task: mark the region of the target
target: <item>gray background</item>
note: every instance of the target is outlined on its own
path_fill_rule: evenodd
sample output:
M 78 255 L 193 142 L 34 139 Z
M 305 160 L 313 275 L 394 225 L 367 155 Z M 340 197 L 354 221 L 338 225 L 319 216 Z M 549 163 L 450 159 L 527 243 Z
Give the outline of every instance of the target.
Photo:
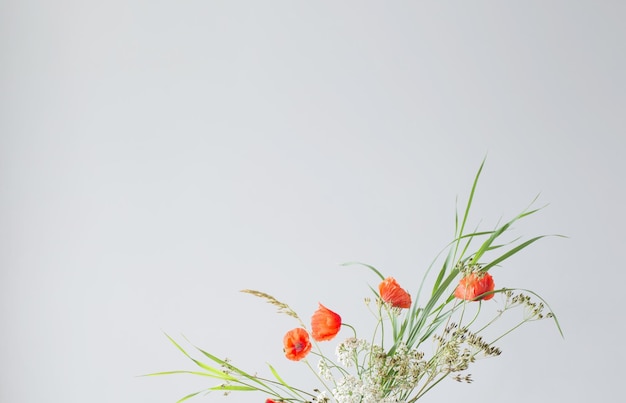
M 282 358 L 282 334 L 296 324 L 261 301 L 237 291 L 255 287 L 287 302 L 306 319 L 320 301 L 340 312 L 346 322 L 365 327 L 369 318 L 361 301 L 377 278 L 365 270 L 339 267 L 343 261 L 370 262 L 414 292 L 425 268 L 453 235 L 455 198 L 464 201 L 479 163 L 488 156 L 471 222 L 487 229 L 524 208 L 539 192 L 544 211 L 515 226 L 517 235 L 564 233 L 569 239 L 548 238 L 493 272 L 498 286 L 530 287 L 547 298 L 563 323 L 564 340 L 549 322 L 532 323 L 502 342 L 503 356 L 474 364 L 472 385 L 443 382 L 425 401 L 525 402 L 529 401 L 620 402 L 624 359 L 623 328 L 624 172 L 626 2 L 617 1 L 505 1 L 439 2 L 31 1 L 0 1 L 0 402 L 171 402 L 205 385 L 204 379 L 135 377 L 153 371 L 194 368 L 164 337 L 163 331 L 195 343 L 254 372 L 265 373 L 269 361 L 295 383 L 316 387 L 305 367 Z M 259 402 L 264 395 L 236 395 L 224 400 L 217 394 L 199 401 Z

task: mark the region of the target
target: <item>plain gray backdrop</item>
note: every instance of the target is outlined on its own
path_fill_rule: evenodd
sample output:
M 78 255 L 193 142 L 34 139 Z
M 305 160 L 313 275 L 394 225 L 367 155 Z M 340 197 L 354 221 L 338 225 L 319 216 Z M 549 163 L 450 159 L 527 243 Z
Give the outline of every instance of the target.
M 347 323 L 366 326 L 369 317 L 361 301 L 378 279 L 366 270 L 339 266 L 354 259 L 371 264 L 415 292 L 426 266 L 453 236 L 455 201 L 465 202 L 478 164 L 487 156 L 470 223 L 487 229 L 521 211 L 539 193 L 538 206 L 548 204 L 542 212 L 515 225 L 515 234 L 527 238 L 539 234 L 566 234 L 569 238 L 546 238 L 493 272 L 498 286 L 531 288 L 546 298 L 560 318 L 566 338 L 548 321 L 532 323 L 502 341 L 502 357 L 477 362 L 471 369 L 475 383 L 442 382 L 424 402 L 558 402 L 621 402 L 625 355 L 623 334 L 624 244 L 626 89 L 626 3 L 619 1 L 461 1 L 457 2 L 281 1 L 19 1 L 0 2 L 0 402 L 169 403 L 212 382 L 185 377 L 141 378 L 138 374 L 194 367 L 165 339 L 164 332 L 190 341 L 253 372 L 267 374 L 267 361 L 291 381 L 310 388 L 317 386 L 303 365 L 283 358 L 281 335 L 296 324 L 262 301 L 238 292 L 245 288 L 261 289 L 288 303 L 306 319 L 321 302 L 341 313 Z M 260 402 L 267 396 L 258 394 L 221 395 L 217 393 L 196 401 Z

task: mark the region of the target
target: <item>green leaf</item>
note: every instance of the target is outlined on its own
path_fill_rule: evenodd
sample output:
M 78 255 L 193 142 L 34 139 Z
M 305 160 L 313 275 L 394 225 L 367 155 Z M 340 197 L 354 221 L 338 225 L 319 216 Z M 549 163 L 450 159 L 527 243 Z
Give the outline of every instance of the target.
M 224 385 L 220 385 L 209 388 L 209 390 L 213 390 L 214 391 L 218 390 L 239 391 L 256 391 L 260 390 L 254 387 L 247 386 L 231 385 L 226 384 Z
M 221 359 L 194 345 L 194 347 L 204 355 L 222 366 L 229 369 L 242 376 L 264 387 L 267 387 L 267 385 L 255 376 L 248 374 L 248 373 Z M 231 380 L 235 380 L 241 383 L 241 380 L 236 380 L 233 376 Z
M 140 376 L 159 376 L 163 375 L 180 374 L 188 374 L 202 376 L 210 377 L 214 378 L 216 377 L 206 372 L 192 371 L 180 370 L 177 370 L 173 371 L 169 371 L 159 372 L 142 375 Z
M 474 255 L 474 261 L 478 262 L 484 253 L 488 251 L 494 241 L 501 235 L 510 228 L 511 225 L 515 222 L 542 209 L 544 207 L 536 209 L 530 210 L 525 210 L 517 216 L 512 219 L 508 222 L 495 230 L 487 240 L 483 243 L 478 251 Z
M 210 389 L 203 389 L 203 390 L 190 394 L 182 398 L 175 403 L 180 403 L 185 401 L 201 393 L 208 391 Z
M 469 214 L 478 182 L 480 176 L 486 160 L 486 156 L 482 162 L 475 176 L 474 182 L 473 182 L 472 186 L 468 200 L 464 214 L 461 226 L 457 235 L 462 236 Z
M 200 361 L 195 359 L 180 346 L 173 338 L 166 334 L 165 334 L 168 339 L 187 357 L 197 365 L 203 369 L 214 375 L 213 377 L 225 380 L 235 380 L 235 378 L 226 374 L 222 371 L 218 369 L 212 367 Z
M 369 269 L 378 275 L 383 281 L 385 278 L 377 269 L 370 265 L 364 263 L 358 262 L 349 262 L 341 264 L 343 266 L 356 265 L 360 265 L 365 267 Z
M 286 388 L 293 393 L 297 395 L 299 395 L 299 393 L 295 390 L 283 380 L 273 366 L 268 363 L 269 364 L 267 364 L 274 377 Z
M 541 235 L 543 236 L 538 236 L 526 241 L 523 243 L 513 248 L 494 260 L 487 264 L 482 267 L 481 271 L 485 272 L 494 266 L 520 251 L 538 240 L 547 236 L 548 235 Z

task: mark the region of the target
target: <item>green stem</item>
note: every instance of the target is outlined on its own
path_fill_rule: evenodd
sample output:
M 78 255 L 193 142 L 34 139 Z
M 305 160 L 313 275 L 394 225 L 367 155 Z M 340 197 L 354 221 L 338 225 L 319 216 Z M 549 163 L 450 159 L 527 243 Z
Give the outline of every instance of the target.
M 305 363 L 314 374 L 324 387 L 324 388 L 330 392 L 331 390 L 326 384 L 325 382 L 313 368 L 309 362 L 308 360 L 304 360 Z
M 341 325 L 348 327 L 352 330 L 354 334 L 354 338 L 356 339 L 357 338 L 357 334 L 356 329 L 352 326 L 346 323 L 342 323 Z
M 513 327 L 509 330 L 491 342 L 490 345 L 494 344 L 495 343 L 499 340 L 513 331 L 518 328 L 525 323 L 528 322 L 528 319 L 524 319 L 524 320 L 520 322 L 520 323 Z
M 446 371 L 446 373 L 438 379 L 427 388 L 424 391 L 424 389 L 428 384 L 427 382 L 422 389 L 415 397 L 415 398 L 410 401 L 411 402 L 417 401 L 418 399 L 430 390 L 449 375 L 451 371 Z

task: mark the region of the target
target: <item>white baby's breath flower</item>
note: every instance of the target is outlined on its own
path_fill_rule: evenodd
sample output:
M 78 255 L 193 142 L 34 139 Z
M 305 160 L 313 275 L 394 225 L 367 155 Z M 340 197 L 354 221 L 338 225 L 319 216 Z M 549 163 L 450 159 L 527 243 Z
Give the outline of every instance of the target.
M 359 403 L 364 402 L 364 398 L 363 393 L 364 386 L 362 380 L 350 375 L 342 378 L 338 381 L 337 386 L 332 392 L 334 397 L 337 401 L 337 403 Z
M 368 348 L 369 344 L 364 340 L 360 340 L 356 338 L 352 337 L 345 340 L 337 346 L 336 353 L 338 360 L 343 366 L 348 367 L 354 365 L 356 357 L 358 356 L 359 351 L 363 350 Z
M 333 380 L 333 376 L 330 368 L 329 368 L 327 360 L 323 357 L 318 363 L 318 372 L 323 379 L 328 380 Z
M 330 401 L 330 399 L 326 396 L 327 392 L 325 391 L 321 391 L 314 399 L 314 401 L 318 403 L 326 403 Z

